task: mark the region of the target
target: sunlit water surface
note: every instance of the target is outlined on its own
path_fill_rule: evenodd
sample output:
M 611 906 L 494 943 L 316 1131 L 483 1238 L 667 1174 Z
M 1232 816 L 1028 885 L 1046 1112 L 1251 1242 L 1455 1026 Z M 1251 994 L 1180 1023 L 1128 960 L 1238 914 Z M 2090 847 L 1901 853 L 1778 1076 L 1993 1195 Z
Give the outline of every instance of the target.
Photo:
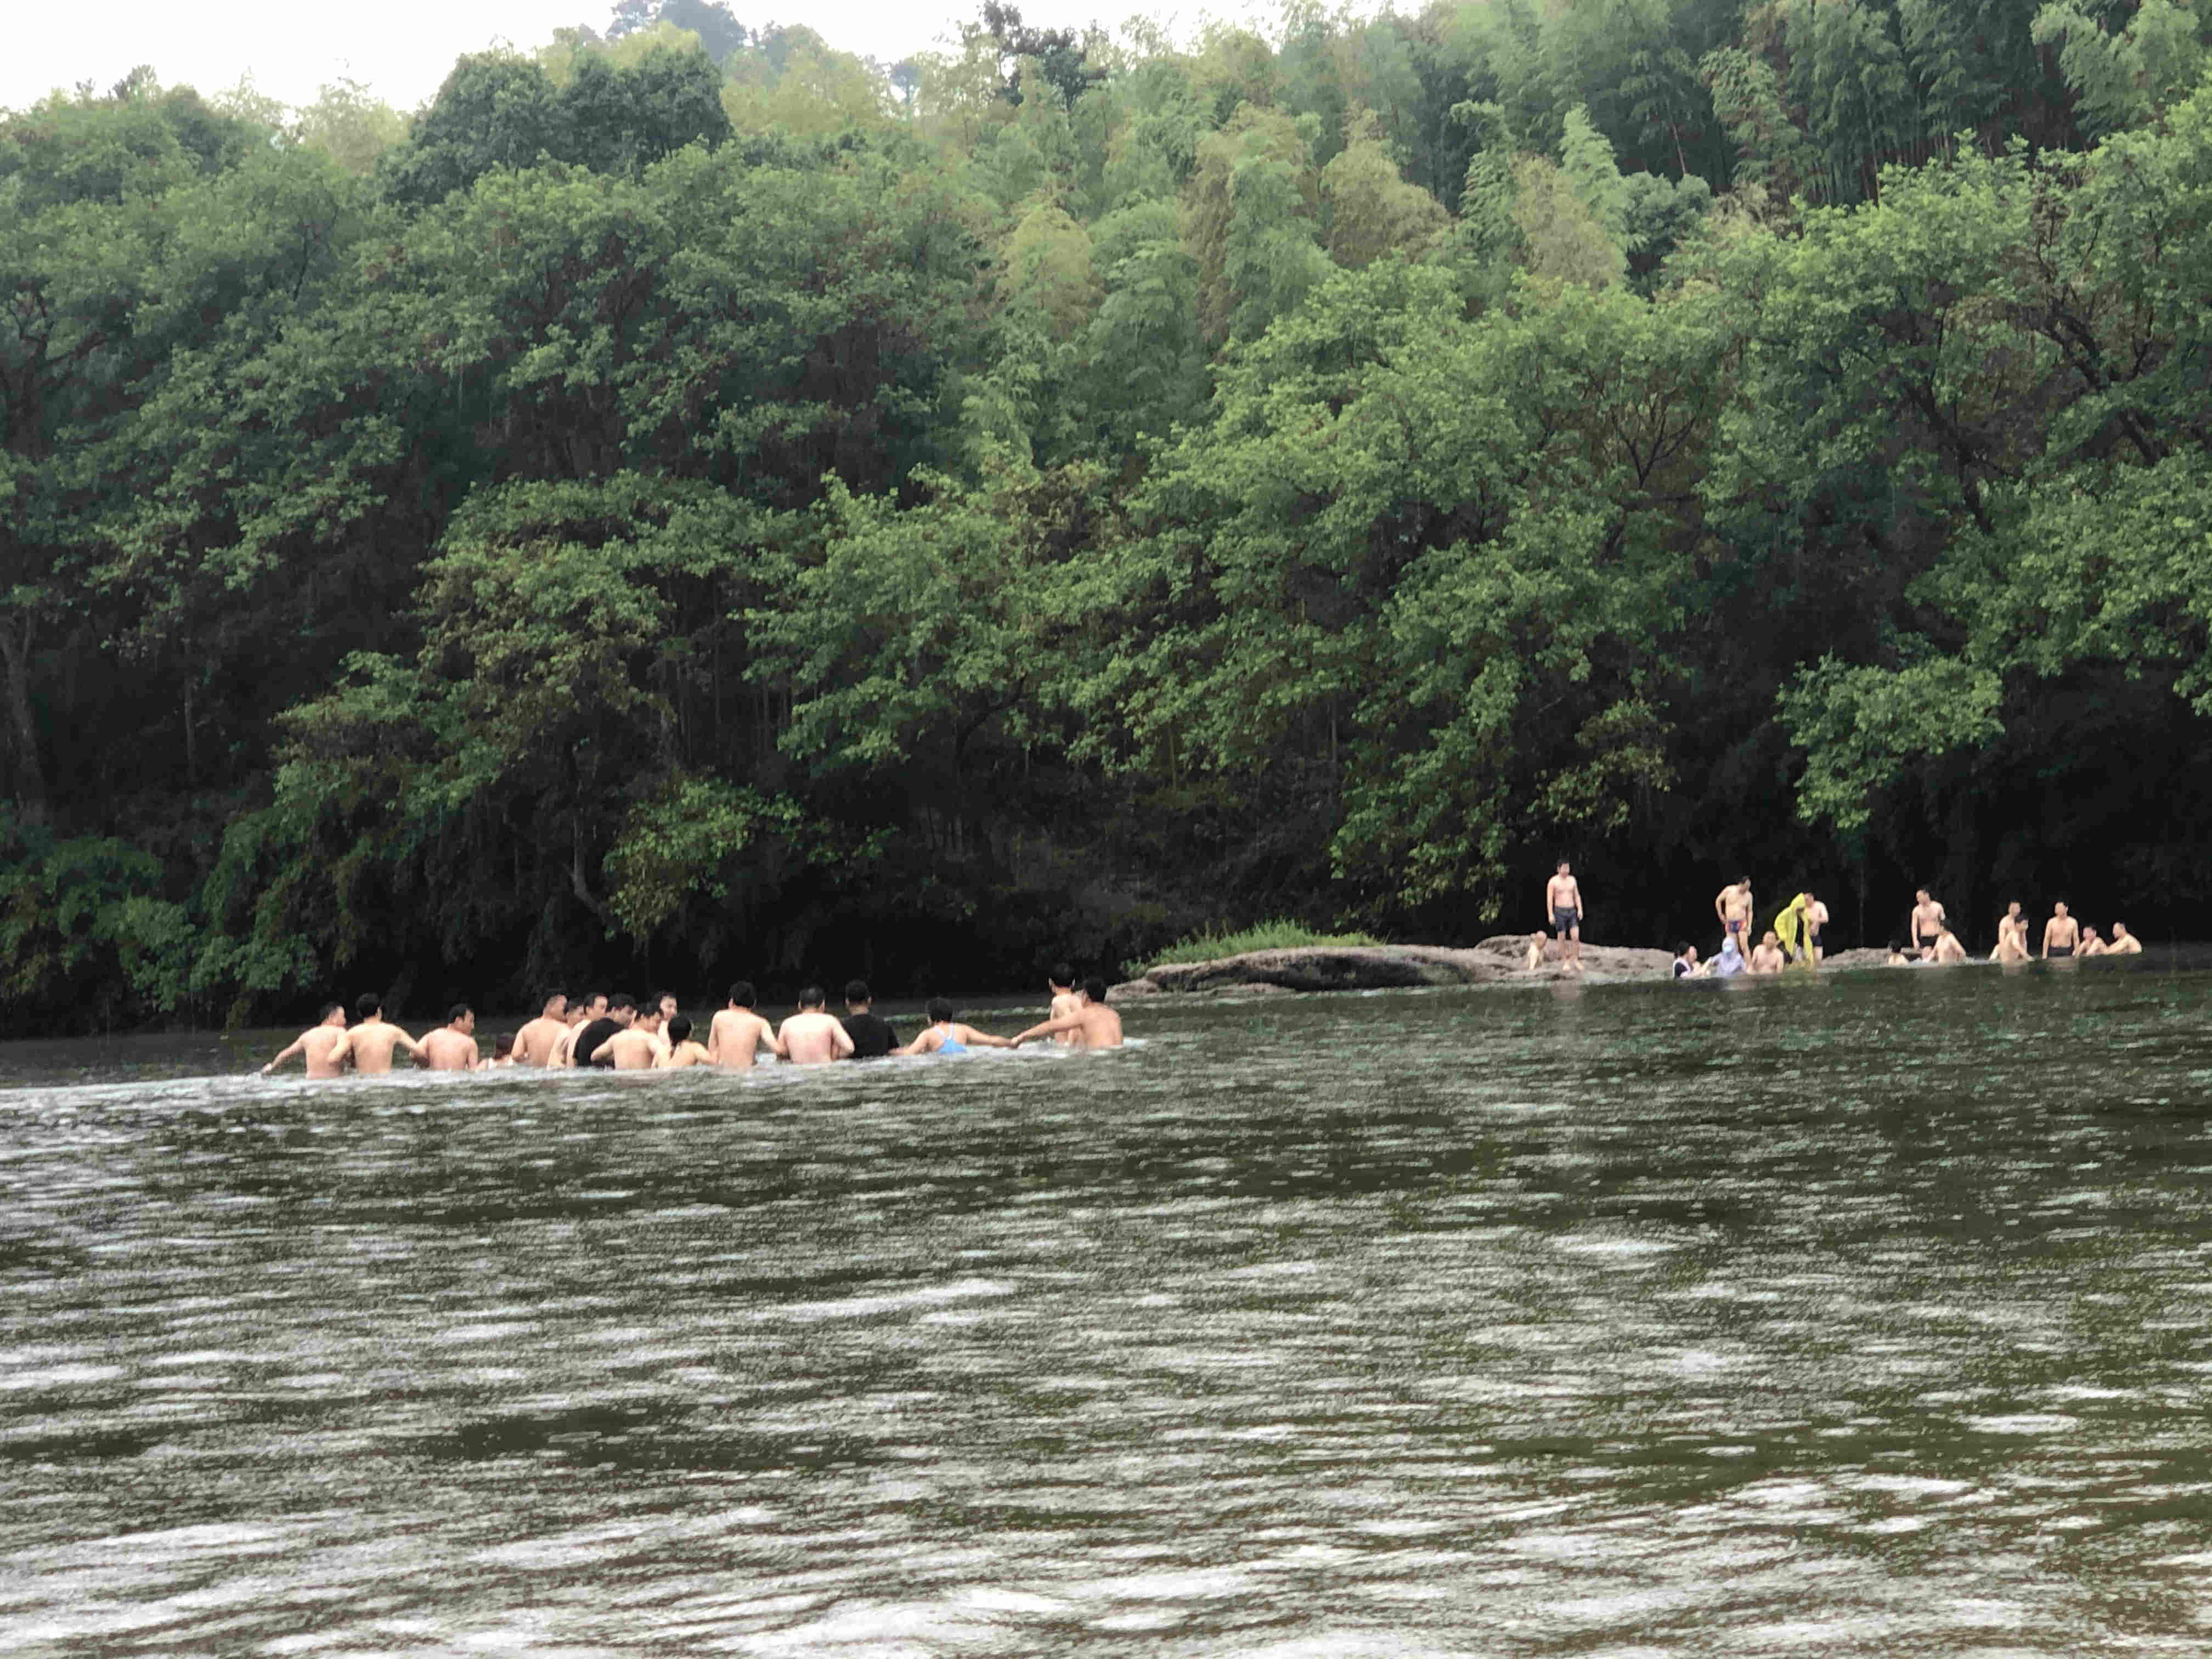
M 215 1039 L 0 1054 L 0 1653 L 37 1654 L 1964 1655 L 2212 1652 L 2212 977 L 2149 965 L 1867 974 L 1776 985 L 1480 990 L 1131 1009 L 1135 1048 L 725 1076 L 257 1080 Z

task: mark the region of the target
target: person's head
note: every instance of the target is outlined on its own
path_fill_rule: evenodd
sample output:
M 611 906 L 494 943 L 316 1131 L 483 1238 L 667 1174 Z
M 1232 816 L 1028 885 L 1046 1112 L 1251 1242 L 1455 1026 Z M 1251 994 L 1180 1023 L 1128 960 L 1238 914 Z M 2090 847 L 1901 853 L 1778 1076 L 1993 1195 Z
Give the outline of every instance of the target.
M 501 1033 L 494 1039 L 494 1060 L 505 1060 L 511 1058 L 515 1042 L 515 1034 Z
M 1747 873 L 1739 877 L 1737 885 L 1748 893 L 1752 887 L 1752 879 Z
M 1891 954 L 1902 954 L 1905 948 L 1905 941 L 1898 938 L 1893 938 L 1888 945 L 1888 950 Z
M 471 1007 L 465 1002 L 458 1002 L 448 1008 L 447 1023 L 452 1029 L 463 1035 L 471 1034 L 475 1027 L 475 1017 Z
M 666 1032 L 672 1044 L 679 1044 L 688 1040 L 693 1029 L 692 1023 L 685 1017 L 679 1013 L 670 1018 L 666 1025 Z
M 594 1019 L 604 1017 L 608 1013 L 610 1006 L 607 994 L 604 992 L 590 992 L 584 998 L 584 1012 L 586 1019 Z
M 653 1006 L 664 1022 L 675 1015 L 679 1005 L 674 994 L 664 991 L 654 999 Z
M 658 1031 L 664 1023 L 664 1018 L 657 1006 L 648 1006 L 636 1011 L 633 1024 L 634 1028 L 649 1032 Z
M 1778 935 L 1774 930 L 1769 929 L 1763 934 L 1762 944 L 1768 946 L 1775 946 L 1778 945 Z
M 1916 889 L 1916 900 L 1917 903 L 1923 905 L 1928 904 L 1930 901 L 1929 890 L 1923 888 Z
M 2062 918 L 2066 917 L 2069 914 L 2068 905 L 2063 902 L 2057 902 L 2054 907 L 2054 913 L 2056 916 Z
M 626 994 L 617 994 L 607 1002 L 605 1017 L 612 1018 L 625 1028 L 633 1024 L 636 1017 L 636 1006 L 634 999 Z
M 803 1011 L 817 1011 L 824 1008 L 827 999 L 826 993 L 820 986 L 810 985 L 802 988 L 799 995 L 799 1006 Z
M 1103 1006 L 1107 1002 L 1109 988 L 1105 980 L 1100 976 L 1094 975 L 1085 980 L 1082 989 L 1085 996 L 1091 1003 Z
M 1054 994 L 1064 994 L 1072 990 L 1076 981 L 1072 967 L 1065 963 L 1053 964 L 1047 971 L 1048 985 Z
M 2085 939 L 2094 940 L 2099 937 L 2098 929 L 2093 925 L 2085 924 L 2082 927 L 2082 934 Z
M 541 1012 L 543 1017 L 558 1020 L 565 1016 L 568 1000 L 565 994 L 558 991 L 548 994 L 544 1000 Z
M 2116 921 L 2112 925 L 2112 937 L 2116 939 L 2123 939 L 2128 936 L 2127 926 L 2123 922 Z
M 1676 953 L 1678 957 L 1695 961 L 1697 953 L 1694 945 L 1686 941 L 1679 944 Z
M 757 1000 L 757 991 L 751 981 L 741 980 L 732 984 L 728 993 L 729 1006 L 741 1010 L 751 1010 Z
M 1571 874 L 1571 865 L 1568 860 L 1562 858 L 1556 862 L 1555 871 L 1558 875 L 1564 876 Z
M 374 992 L 365 992 L 356 998 L 355 1006 L 356 1018 L 368 1020 L 380 1017 L 382 1011 L 381 994 Z
M 866 980 L 856 978 L 848 981 L 844 988 L 843 994 L 848 1011 L 855 1012 L 865 1012 L 872 1002 L 872 990 Z
M 332 1001 L 323 1006 L 318 1016 L 318 1024 L 335 1025 L 343 1028 L 346 1023 L 345 1011 L 342 1003 Z
M 568 1003 L 562 1018 L 566 1024 L 573 1029 L 580 1026 L 592 1018 L 587 1001 L 580 998 Z
M 1730 933 L 1724 938 L 1720 953 L 1724 957 L 1739 956 L 1741 952 L 1736 933 Z
M 2022 905 L 2020 901 L 2013 901 L 2008 903 L 2007 914 L 2008 918 L 2016 918 L 2021 914 Z
M 957 1007 L 951 1000 L 944 997 L 933 997 L 927 1005 L 927 1018 L 933 1024 L 953 1022 L 957 1013 Z

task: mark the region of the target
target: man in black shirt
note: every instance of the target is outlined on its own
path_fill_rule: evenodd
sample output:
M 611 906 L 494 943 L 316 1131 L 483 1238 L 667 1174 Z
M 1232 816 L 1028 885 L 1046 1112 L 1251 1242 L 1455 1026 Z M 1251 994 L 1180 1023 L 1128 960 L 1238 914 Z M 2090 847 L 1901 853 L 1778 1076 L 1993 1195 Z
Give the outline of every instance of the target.
M 635 1019 L 635 1003 L 628 995 L 618 995 L 612 1000 L 607 1014 L 589 1023 L 579 1031 L 573 1048 L 573 1064 L 580 1067 L 597 1064 L 603 1044 L 618 1031 L 629 1028 Z
M 847 1010 L 841 1021 L 854 1044 L 853 1060 L 883 1057 L 899 1043 L 893 1027 L 871 1012 L 872 992 L 866 981 L 856 978 L 845 987 Z

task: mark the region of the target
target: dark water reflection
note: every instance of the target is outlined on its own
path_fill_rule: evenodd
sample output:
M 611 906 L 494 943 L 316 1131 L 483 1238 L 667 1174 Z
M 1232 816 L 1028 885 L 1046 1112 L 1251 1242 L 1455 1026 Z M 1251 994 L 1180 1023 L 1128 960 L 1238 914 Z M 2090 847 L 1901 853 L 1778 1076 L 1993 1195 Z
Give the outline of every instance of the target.
M 139 1052 L 70 1076 L 24 1050 L 0 1099 L 0 1650 L 11 1654 L 991 1654 L 1541 1655 L 2212 1653 L 2212 1437 L 2204 1426 L 2212 1305 L 2212 975 L 2085 970 L 1838 975 L 1821 984 L 1354 996 L 1132 1012 L 1143 1048 L 1085 1059 L 1029 1054 L 770 1076 L 267 1083 L 208 1075 L 205 1046 Z

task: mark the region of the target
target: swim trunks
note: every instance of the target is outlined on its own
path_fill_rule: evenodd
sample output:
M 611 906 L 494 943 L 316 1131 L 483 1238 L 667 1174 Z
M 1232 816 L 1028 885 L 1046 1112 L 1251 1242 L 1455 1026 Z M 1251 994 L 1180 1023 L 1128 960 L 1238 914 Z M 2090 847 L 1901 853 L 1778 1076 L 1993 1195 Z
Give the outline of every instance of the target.
M 1577 909 L 1568 908 L 1560 908 L 1554 910 L 1553 917 L 1555 931 L 1562 934 L 1567 933 L 1578 926 L 1579 916 Z
M 2048 947 L 2047 955 L 2051 957 L 2057 958 L 2071 957 L 2075 953 L 2075 945 L 2054 945 Z
M 1745 933 L 1747 926 L 1747 919 L 1741 918 L 1730 918 L 1726 921 L 1726 932 L 1729 934 L 1738 934 Z

